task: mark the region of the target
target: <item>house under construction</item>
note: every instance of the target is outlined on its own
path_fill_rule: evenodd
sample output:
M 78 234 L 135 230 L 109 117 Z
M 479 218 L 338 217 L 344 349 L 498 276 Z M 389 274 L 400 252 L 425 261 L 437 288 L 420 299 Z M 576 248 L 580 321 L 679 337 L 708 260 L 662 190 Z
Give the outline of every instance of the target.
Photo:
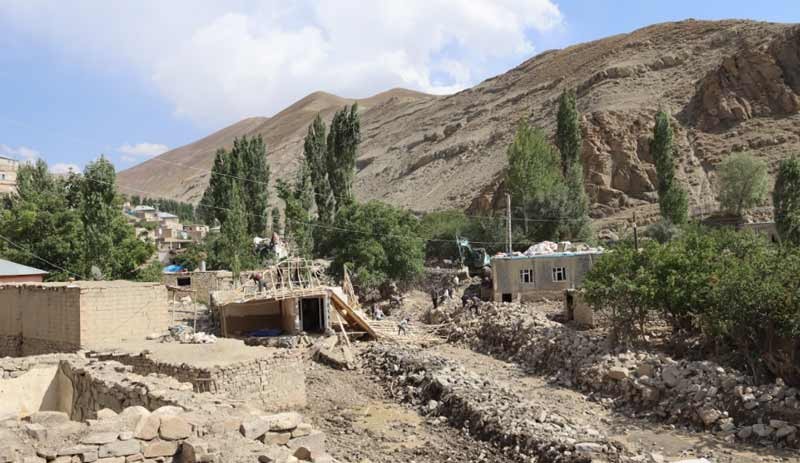
M 237 289 L 212 293 L 211 302 L 220 319 L 222 336 L 239 338 L 321 333 L 337 330 L 347 324 L 354 330 L 361 331 L 372 336 L 376 336 L 363 314 L 354 307 L 357 303 L 352 295 L 348 295 L 340 288 L 324 284 L 321 269 L 303 259 L 289 259 L 261 272 L 262 289 L 255 285 L 248 285 Z

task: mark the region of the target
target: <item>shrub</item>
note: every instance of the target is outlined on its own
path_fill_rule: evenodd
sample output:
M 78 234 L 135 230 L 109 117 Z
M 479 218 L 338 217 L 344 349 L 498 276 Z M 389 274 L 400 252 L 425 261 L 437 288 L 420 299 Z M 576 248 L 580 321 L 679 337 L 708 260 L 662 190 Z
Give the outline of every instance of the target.
M 337 213 L 331 235 L 330 242 L 334 255 L 332 269 L 335 275 L 341 277 L 343 265 L 353 270 L 356 282 L 363 290 L 375 288 L 389 281 L 408 282 L 420 275 L 423 269 L 424 243 L 420 235 L 419 222 L 410 212 L 376 201 L 372 201 L 362 204 L 355 203 L 344 207 Z

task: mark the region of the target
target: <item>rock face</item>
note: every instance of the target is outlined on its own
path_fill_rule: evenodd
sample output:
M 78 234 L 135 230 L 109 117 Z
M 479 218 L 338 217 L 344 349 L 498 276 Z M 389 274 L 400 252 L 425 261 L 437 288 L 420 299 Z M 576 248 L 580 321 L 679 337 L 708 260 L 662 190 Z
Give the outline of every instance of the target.
M 585 178 L 595 217 L 608 217 L 636 207 L 647 213 L 655 200 L 653 167 L 648 144 L 656 109 L 663 108 L 675 115 L 678 178 L 689 190 L 693 205 L 714 208 L 714 167 L 731 151 L 749 150 L 772 164 L 800 149 L 800 57 L 800 28 L 790 25 L 736 21 L 686 21 L 651 26 L 636 31 L 562 49 L 544 52 L 509 71 L 456 94 L 441 98 L 398 89 L 358 101 L 362 111 L 362 143 L 357 164 L 356 193 L 360 199 L 377 199 L 419 211 L 470 206 L 475 213 L 491 210 L 506 164 L 506 148 L 521 117 L 553 133 L 558 95 L 566 88 L 577 89 L 579 110 L 583 116 Z M 297 167 L 307 126 L 318 112 L 329 119 L 335 110 L 352 101 L 318 91 L 270 118 L 247 119 L 193 144 L 179 148 L 120 173 L 119 185 L 149 192 L 153 195 L 198 202 L 207 182 L 215 149 L 230 146 L 235 136 L 261 134 L 266 138 L 273 177 L 289 178 Z

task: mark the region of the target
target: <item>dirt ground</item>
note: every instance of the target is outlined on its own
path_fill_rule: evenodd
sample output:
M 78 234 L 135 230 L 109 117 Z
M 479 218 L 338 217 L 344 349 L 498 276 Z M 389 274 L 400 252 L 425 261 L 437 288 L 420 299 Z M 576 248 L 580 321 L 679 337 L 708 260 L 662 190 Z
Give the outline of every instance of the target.
M 186 363 L 196 367 L 204 367 L 223 366 L 269 356 L 274 352 L 280 351 L 276 348 L 245 345 L 243 341 L 229 338 L 217 338 L 216 342 L 211 344 L 182 344 L 178 342 L 170 342 L 162 343 L 156 340 L 139 340 L 122 342 L 112 346 L 96 346 L 98 350 L 108 349 L 135 354 L 145 351 L 149 352 L 149 357 L 158 362 L 170 364 L 179 364 Z
M 343 371 L 312 363 L 307 370 L 308 406 L 304 413 L 308 420 L 326 433 L 328 451 L 339 460 L 354 463 L 373 463 L 404 462 L 411 463 L 444 462 L 496 462 L 505 460 L 490 444 L 475 440 L 458 430 L 451 427 L 441 418 L 422 416 L 413 409 L 394 401 L 376 378 L 370 376 L 365 370 Z

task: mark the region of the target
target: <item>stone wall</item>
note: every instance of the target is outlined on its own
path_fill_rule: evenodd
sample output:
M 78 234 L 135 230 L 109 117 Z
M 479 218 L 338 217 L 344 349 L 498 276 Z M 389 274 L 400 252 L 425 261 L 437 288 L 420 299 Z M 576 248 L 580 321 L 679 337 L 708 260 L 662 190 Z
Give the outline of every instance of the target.
M 139 375 L 146 376 L 154 373 L 171 377 L 182 383 L 190 383 L 195 392 L 208 392 L 227 395 L 231 397 L 240 397 L 244 394 L 260 394 L 268 399 L 269 410 L 282 410 L 306 406 L 305 370 L 302 359 L 302 352 L 284 351 L 269 357 L 250 360 L 223 366 L 207 367 L 199 367 L 186 364 L 172 364 L 157 361 L 144 354 L 110 353 L 93 353 L 89 356 L 99 360 L 113 360 L 130 367 L 131 371 Z
M 17 357 L 21 355 L 22 349 L 22 339 L 21 335 L 8 335 L 4 334 L 0 336 L 0 357 Z M 2 326 L 2 322 L 0 322 L 0 326 Z

